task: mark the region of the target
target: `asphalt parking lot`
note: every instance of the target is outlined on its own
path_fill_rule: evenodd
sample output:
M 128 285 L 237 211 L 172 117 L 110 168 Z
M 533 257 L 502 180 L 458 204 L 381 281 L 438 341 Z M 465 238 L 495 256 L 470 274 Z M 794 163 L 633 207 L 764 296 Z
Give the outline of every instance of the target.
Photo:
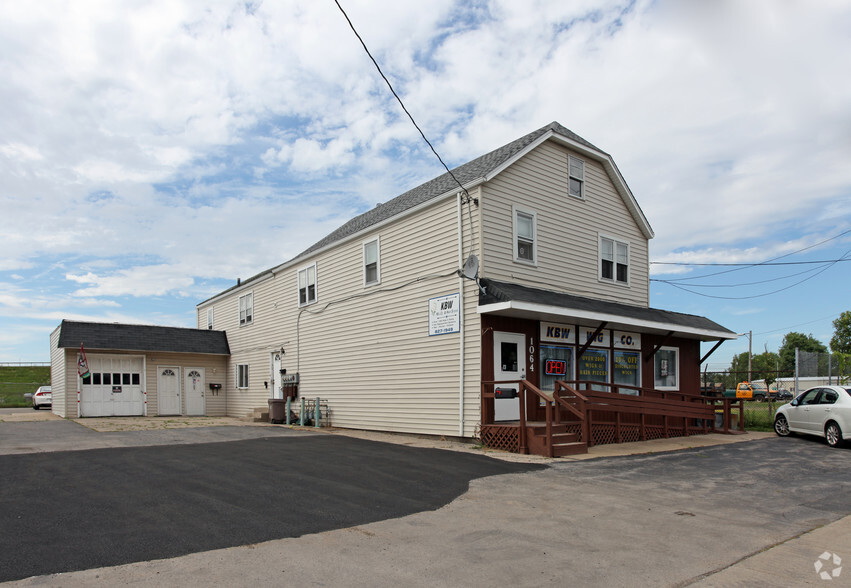
M 851 558 L 851 524 L 843 523 L 851 512 L 851 449 L 832 450 L 816 439 L 775 438 L 667 453 L 575 461 L 553 461 L 547 466 L 505 463 L 482 456 L 271 428 L 257 428 L 253 439 L 204 443 L 0 456 L 1 569 L 5 580 L 55 572 L 64 573 L 19 580 L 16 585 L 78 586 L 123 584 L 201 586 L 343 585 L 402 586 L 576 585 L 581 586 L 781 586 L 824 585 L 812 566 L 823 552 Z M 35 546 L 52 556 L 47 568 L 13 557 Z M 60 498 L 66 507 L 52 506 Z

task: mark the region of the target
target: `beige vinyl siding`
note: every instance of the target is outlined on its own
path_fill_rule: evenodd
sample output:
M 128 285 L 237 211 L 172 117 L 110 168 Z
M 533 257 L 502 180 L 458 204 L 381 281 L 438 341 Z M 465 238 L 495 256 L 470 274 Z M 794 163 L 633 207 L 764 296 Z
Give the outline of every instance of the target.
M 300 396 L 329 400 L 333 425 L 342 427 L 448 435 L 459 435 L 459 334 L 428 336 L 428 299 L 459 292 L 458 267 L 457 215 L 456 198 L 447 198 L 419 211 L 365 233 L 279 271 L 272 280 L 246 286 L 213 303 L 217 328 L 226 330 L 231 349 L 228 414 L 241 415 L 254 408 L 265 406 L 271 392 L 262 383 L 270 380 L 271 353 L 284 347 L 283 367 L 290 373 L 300 372 Z M 466 329 L 466 397 L 464 405 L 465 435 L 471 437 L 479 418 L 479 331 L 474 282 L 464 282 Z M 242 327 L 220 321 L 247 287 L 254 290 L 255 324 Z M 381 285 L 363 287 L 363 243 L 380 236 Z M 298 308 L 297 271 L 316 262 L 317 303 Z M 250 390 L 235 390 L 235 365 L 250 364 Z M 199 320 L 205 319 L 207 304 L 198 308 Z M 465 214 L 463 231 L 470 232 Z M 427 277 L 433 274 L 451 274 L 441 278 Z
M 184 380 L 187 370 L 195 368 L 204 368 L 205 376 L 205 394 L 206 416 L 226 416 L 226 411 L 227 396 L 225 387 L 228 367 L 228 360 L 227 356 L 199 354 L 165 353 L 147 353 L 145 357 L 143 388 L 146 392 L 147 416 L 157 416 L 158 412 L 157 381 L 158 367 L 180 367 L 181 403 L 181 414 L 186 414 L 186 393 Z M 219 383 L 223 386 L 218 395 L 213 395 L 209 388 L 209 383 Z
M 51 378 L 52 412 L 62 417 L 69 417 L 69 387 L 65 377 L 68 370 L 65 359 L 65 350 L 58 347 L 58 343 L 60 331 L 60 327 L 57 327 L 50 336 Z M 76 405 L 76 394 L 72 394 L 74 405 Z M 70 416 L 76 416 L 76 407 L 74 413 Z
M 574 153 L 554 142 L 547 141 L 523 157 L 484 186 L 482 191 L 483 245 L 483 265 L 487 277 L 602 299 L 644 306 L 649 306 L 648 242 L 601 164 L 587 156 Z M 598 238 L 600 234 L 630 243 L 629 286 L 599 281 Z M 514 261 L 512 205 L 537 214 L 537 267 Z M 585 198 L 579 199 L 568 195 L 568 153 L 585 161 Z

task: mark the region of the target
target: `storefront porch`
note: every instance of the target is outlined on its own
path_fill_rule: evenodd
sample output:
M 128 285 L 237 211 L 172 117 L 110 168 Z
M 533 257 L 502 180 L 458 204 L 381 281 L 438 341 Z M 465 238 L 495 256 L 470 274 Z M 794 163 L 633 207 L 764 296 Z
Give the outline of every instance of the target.
M 495 422 L 492 417 L 484 418 L 480 430 L 480 439 L 485 446 L 506 451 L 556 457 L 586 453 L 589 446 L 688 436 L 716 432 L 735 433 L 730 428 L 731 402 L 726 400 L 720 408 L 722 412 L 716 413 L 716 403 L 711 399 L 682 393 L 588 381 L 556 381 L 553 392 L 543 391 L 527 380 L 482 382 L 482 415 L 494 415 L 493 403 L 497 399 L 505 399 L 502 390 L 516 391 L 519 408 L 519 420 Z M 716 414 L 720 415 L 721 426 L 716 428 Z M 740 427 L 744 421 L 738 419 Z

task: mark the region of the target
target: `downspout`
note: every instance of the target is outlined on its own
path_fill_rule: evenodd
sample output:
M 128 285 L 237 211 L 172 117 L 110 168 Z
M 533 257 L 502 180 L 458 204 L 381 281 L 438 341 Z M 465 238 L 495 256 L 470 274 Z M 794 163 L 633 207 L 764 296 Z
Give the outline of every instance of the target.
M 459 429 L 458 436 L 463 438 L 464 432 L 464 387 L 465 365 L 465 327 L 464 304 L 464 278 L 460 270 L 464 265 L 463 252 L 462 215 L 461 192 L 457 192 L 457 221 L 458 243 L 458 264 L 459 270 L 458 274 L 459 294 L 459 332 L 459 408 Z

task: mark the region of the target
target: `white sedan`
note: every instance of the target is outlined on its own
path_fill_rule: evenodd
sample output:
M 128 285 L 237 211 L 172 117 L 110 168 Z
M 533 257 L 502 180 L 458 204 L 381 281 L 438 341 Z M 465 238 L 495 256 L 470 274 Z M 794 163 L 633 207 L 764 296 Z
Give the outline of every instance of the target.
M 851 388 L 840 386 L 818 386 L 805 391 L 789 403 L 778 408 L 774 422 L 775 432 L 780 436 L 787 436 L 791 433 L 801 433 L 824 437 L 831 448 L 841 445 L 844 438 L 851 435 Z
M 31 397 L 33 409 L 37 410 L 42 406 L 52 406 L 52 391 L 50 386 L 40 386 Z

